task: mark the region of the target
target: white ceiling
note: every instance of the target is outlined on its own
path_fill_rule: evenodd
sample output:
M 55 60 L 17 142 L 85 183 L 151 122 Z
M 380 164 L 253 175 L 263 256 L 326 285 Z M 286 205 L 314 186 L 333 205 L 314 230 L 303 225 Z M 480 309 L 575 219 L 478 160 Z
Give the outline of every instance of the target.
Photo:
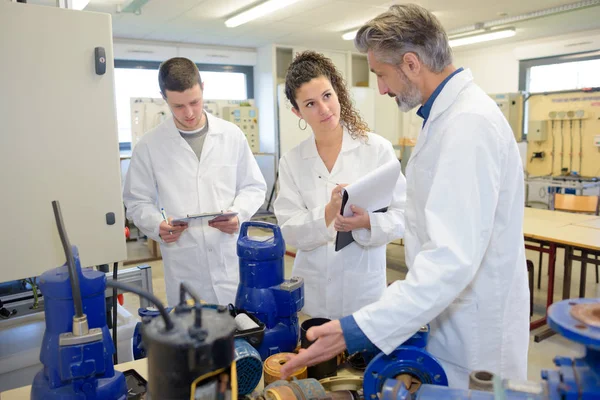
M 342 33 L 353 29 L 386 10 L 389 5 L 403 2 L 386 0 L 302 0 L 267 16 L 234 28 L 227 28 L 224 24 L 225 18 L 262 0 L 150 0 L 143 6 L 141 15 L 116 12 L 117 5 L 127 0 L 91 0 L 85 11 L 112 13 L 114 37 L 133 39 L 244 47 L 256 47 L 271 43 L 337 50 L 354 50 L 353 42 L 340 39 Z M 477 23 L 499 19 L 505 15 L 512 16 L 556 6 L 573 3 L 577 0 L 468 0 L 413 0 L 434 12 L 448 31 Z M 507 43 L 600 28 L 600 6 L 510 25 L 517 28 L 517 36 L 500 42 Z M 29 3 L 51 6 L 57 5 L 55 0 L 30 0 Z M 469 50 L 474 47 L 467 46 L 456 50 Z

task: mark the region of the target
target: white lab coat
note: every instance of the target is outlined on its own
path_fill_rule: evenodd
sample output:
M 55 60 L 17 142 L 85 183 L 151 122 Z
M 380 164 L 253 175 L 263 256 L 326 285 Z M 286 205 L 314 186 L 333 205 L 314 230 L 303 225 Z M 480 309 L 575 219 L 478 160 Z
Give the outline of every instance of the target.
M 339 318 L 379 299 L 386 286 L 386 243 L 402 237 L 404 229 L 405 178 L 401 173 L 394 190 L 392 201 L 386 213 L 370 213 L 371 230 L 361 229 L 353 231 L 354 242 L 336 253 L 334 244 L 336 235 L 332 222 L 328 228 L 325 223 L 325 206 L 330 200 L 335 183 L 350 184 L 387 162 L 397 159 L 391 143 L 379 135 L 369 133 L 367 143 L 360 139 L 353 139 L 344 129 L 342 149 L 330 174 L 318 153 L 313 135 L 283 156 L 279 168 L 279 192 L 273 207 L 286 243 L 297 249 L 292 275 L 304 278 L 305 290 L 305 305 L 303 311 L 312 317 Z
M 238 258 L 236 254 L 237 234 L 227 234 L 209 226 L 206 219 L 193 220 L 177 242 L 168 244 L 162 242 L 159 236 L 159 226 L 163 219 L 159 209 L 164 206 L 167 216 L 177 218 L 190 214 L 230 210 L 238 212 L 240 223 L 248 221 L 264 202 L 266 190 L 266 184 L 243 133 L 237 126 L 207 113 L 209 127 L 202 151 L 200 161 L 189 145 L 181 136 L 171 117 L 144 136 L 134 149 L 124 186 L 124 199 L 128 217 L 147 236 L 161 243 L 168 303 L 172 306 L 179 302 L 179 284 L 183 281 L 191 283 L 203 300 L 211 303 L 226 304 L 234 302 L 239 281 Z
M 442 90 L 433 105 L 430 116 L 422 130 L 407 167 L 407 194 L 405 243 L 406 261 L 409 271 L 404 281 L 398 281 L 388 287 L 379 301 L 353 314 L 357 324 L 373 343 L 386 353 L 390 353 L 424 325 L 431 322 L 431 332 L 427 350 L 441 362 L 452 387 L 467 388 L 469 371 L 483 369 L 498 374 L 503 378 L 526 380 L 527 376 L 527 358 L 529 338 L 529 302 L 523 232 L 524 194 L 522 161 L 510 127 L 494 102 L 473 82 L 471 72 L 466 70 L 453 77 Z

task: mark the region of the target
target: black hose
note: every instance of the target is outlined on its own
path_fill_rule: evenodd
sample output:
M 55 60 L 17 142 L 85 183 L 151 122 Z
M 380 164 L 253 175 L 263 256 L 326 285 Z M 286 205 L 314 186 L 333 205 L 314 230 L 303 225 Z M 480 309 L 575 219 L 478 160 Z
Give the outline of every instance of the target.
M 68 269 L 73 298 L 75 311 L 75 317 L 80 318 L 84 317 L 79 281 L 79 277 L 76 268 L 73 253 L 71 247 L 65 228 L 59 202 L 53 200 L 52 204 L 59 234 L 63 247 L 66 256 L 66 260 Z
M 146 299 L 155 305 L 158 309 L 165 323 L 165 327 L 167 331 L 173 329 L 173 323 L 169 315 L 166 311 L 164 306 L 160 300 L 155 296 L 140 289 L 136 287 L 113 281 L 107 281 L 107 286 L 119 289 L 125 291 L 133 293 Z
M 112 314 L 113 324 L 112 322 L 113 328 L 113 341 L 115 349 L 115 352 L 113 356 L 113 360 L 114 364 L 118 364 L 117 333 L 117 295 L 118 295 L 116 287 L 113 287 L 112 294 L 113 316 Z M 115 262 L 113 266 L 113 281 L 117 282 L 118 262 Z
M 201 299 L 195 290 L 185 282 L 181 282 L 180 287 L 180 304 L 185 304 L 186 300 L 186 294 L 187 292 L 190 296 L 195 302 L 196 303 L 200 304 Z
M 180 305 L 185 305 L 186 297 L 186 291 L 194 301 L 195 319 L 194 326 L 198 328 L 202 327 L 202 307 L 200 301 L 201 301 L 199 296 L 197 293 L 191 286 L 184 282 L 181 282 L 180 287 Z

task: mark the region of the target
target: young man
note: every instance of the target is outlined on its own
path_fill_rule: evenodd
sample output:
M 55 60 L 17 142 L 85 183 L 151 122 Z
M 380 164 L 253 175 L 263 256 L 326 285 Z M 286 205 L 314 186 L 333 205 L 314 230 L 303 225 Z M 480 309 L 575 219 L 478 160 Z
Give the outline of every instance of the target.
M 203 108 L 203 85 L 198 69 L 192 61 L 184 58 L 173 58 L 162 63 L 159 69 L 159 85 L 173 116 L 145 135 L 135 147 L 124 186 L 124 199 L 128 218 L 149 237 L 161 243 L 168 303 L 173 306 L 179 302 L 179 286 L 182 281 L 191 283 L 203 300 L 211 303 L 224 304 L 233 303 L 239 281 L 238 260 L 236 253 L 237 232 L 241 223 L 250 219 L 265 200 L 266 184 L 242 131 L 235 125 L 206 113 Z M 222 210 L 236 212 L 238 216 L 217 220 L 195 219 L 184 225 L 173 226 L 170 220 L 191 214 L 221 212 Z
M 308 331 L 309 340 L 318 340 L 307 350 L 287 363 L 282 371 L 284 376 L 301 365 L 311 365 L 330 358 L 347 347 L 351 353 L 375 346 L 388 354 L 408 339 L 421 327 L 430 323 L 431 329 L 427 350 L 441 362 L 452 388 L 468 388 L 468 374 L 473 370 L 484 369 L 509 379 L 525 380 L 527 376 L 528 328 L 529 316 L 525 253 L 522 229 L 524 206 L 523 170 L 517 145 L 510 127 L 496 105 L 474 82 L 470 70 L 456 69 L 452 64 L 452 55 L 445 32 L 435 16 L 419 5 L 396 5 L 361 28 L 356 35 L 355 44 L 359 51 L 366 53 L 371 69 L 377 76 L 380 93 L 394 97 L 401 110 L 408 111 L 421 104 L 418 114 L 425 120 L 407 167 L 407 189 L 405 245 L 406 261 L 409 271 L 404 281 L 397 281 L 387 288 L 380 300 L 365 307 L 352 315 Z

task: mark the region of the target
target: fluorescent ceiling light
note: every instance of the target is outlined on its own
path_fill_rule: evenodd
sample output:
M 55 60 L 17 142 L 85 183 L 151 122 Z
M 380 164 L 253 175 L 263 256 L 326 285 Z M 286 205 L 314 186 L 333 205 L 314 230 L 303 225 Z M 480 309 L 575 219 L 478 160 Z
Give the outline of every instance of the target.
M 230 28 L 236 27 L 245 23 L 266 15 L 299 1 L 300 0 L 269 0 L 236 15 L 226 20 L 225 25 Z
M 342 37 L 345 40 L 353 40 L 355 37 L 358 31 L 359 30 L 355 30 L 343 34 Z
M 460 37 L 448 40 L 451 47 L 456 47 L 478 43 L 506 38 L 514 36 L 516 34 L 516 30 L 512 28 L 493 31 L 491 31 L 481 34 L 470 36 Z

